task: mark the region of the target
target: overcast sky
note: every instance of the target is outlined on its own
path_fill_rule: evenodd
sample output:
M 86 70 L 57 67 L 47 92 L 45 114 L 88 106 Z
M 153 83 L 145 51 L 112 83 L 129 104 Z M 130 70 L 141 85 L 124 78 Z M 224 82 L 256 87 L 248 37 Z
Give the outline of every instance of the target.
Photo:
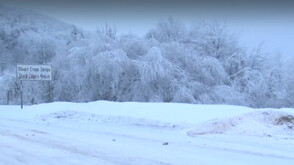
M 170 16 L 174 16 L 180 18 L 187 24 L 194 21 L 203 20 L 223 20 L 227 21 L 232 30 L 240 34 L 240 38 L 246 46 L 251 48 L 256 46 L 263 41 L 265 49 L 272 52 L 280 51 L 284 54 L 294 56 L 294 1 L 288 0 L 263 0 L 255 1 L 251 0 L 243 1 L 233 0 L 229 1 L 217 0 L 210 1 L 206 0 L 181 0 L 177 1 L 173 0 L 130 0 L 124 1 L 108 0 L 83 0 L 79 1 L 75 0 L 0 0 L 4 4 L 8 6 L 14 6 L 34 10 L 69 23 L 75 24 L 87 30 L 95 30 L 97 27 L 102 26 L 107 22 L 116 25 L 120 32 L 125 33 L 131 32 L 139 35 L 143 35 L 150 29 L 155 26 L 158 20 Z

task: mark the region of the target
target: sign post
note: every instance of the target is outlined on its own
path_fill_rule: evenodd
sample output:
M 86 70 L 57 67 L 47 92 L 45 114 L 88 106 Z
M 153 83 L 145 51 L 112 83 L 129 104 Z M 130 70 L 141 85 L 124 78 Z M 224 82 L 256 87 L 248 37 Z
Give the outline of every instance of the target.
M 52 79 L 52 69 L 50 65 L 17 65 L 16 72 L 17 79 L 20 81 L 20 85 L 21 103 L 21 109 L 23 109 L 23 86 L 22 81 L 51 81 Z
M 5 63 L 4 62 L 0 62 L 0 68 L 2 77 L 4 75 Z
M 23 86 L 22 81 L 20 81 L 20 85 L 21 99 L 21 109 L 23 109 Z

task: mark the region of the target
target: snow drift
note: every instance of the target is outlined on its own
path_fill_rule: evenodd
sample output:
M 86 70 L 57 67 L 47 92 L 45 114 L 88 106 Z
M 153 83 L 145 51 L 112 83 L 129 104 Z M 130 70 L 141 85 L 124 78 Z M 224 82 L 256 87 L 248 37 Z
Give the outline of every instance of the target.
M 187 133 L 192 136 L 206 134 L 220 134 L 224 133 L 233 134 L 259 135 L 272 136 L 286 135 L 290 134 L 294 135 L 294 118 L 293 113 L 282 112 L 271 110 L 264 110 L 260 111 L 256 111 L 232 117 L 225 119 L 219 119 L 208 121 L 197 126 L 198 127 L 194 130 Z
M 0 106 L 0 164 L 62 164 L 66 165 L 81 164 L 117 164 L 135 165 L 139 164 L 154 165 L 187 165 L 204 164 L 208 165 L 223 164 L 231 165 L 240 164 L 294 164 L 294 151 L 293 153 L 294 141 L 294 113 L 293 109 L 254 109 L 246 107 L 222 105 L 201 105 L 168 103 L 137 103 L 133 102 L 123 103 L 99 101 L 88 103 L 67 103 L 63 102 L 26 106 L 21 110 L 19 106 Z

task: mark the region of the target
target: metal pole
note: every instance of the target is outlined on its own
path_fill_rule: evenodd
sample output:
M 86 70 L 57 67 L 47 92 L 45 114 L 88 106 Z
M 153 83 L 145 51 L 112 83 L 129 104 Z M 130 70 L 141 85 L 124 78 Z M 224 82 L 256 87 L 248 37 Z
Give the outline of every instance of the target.
M 4 75 L 4 71 L 5 65 L 4 67 L 5 63 L 4 62 L 0 62 L 1 68 L 0 67 L 1 71 L 1 75 L 3 76 Z
M 7 93 L 7 105 L 9 105 L 9 98 L 10 100 L 9 96 L 10 90 L 8 90 Z
M 21 90 L 21 109 L 23 109 L 23 90 L 22 81 L 20 81 L 21 87 L 20 86 Z

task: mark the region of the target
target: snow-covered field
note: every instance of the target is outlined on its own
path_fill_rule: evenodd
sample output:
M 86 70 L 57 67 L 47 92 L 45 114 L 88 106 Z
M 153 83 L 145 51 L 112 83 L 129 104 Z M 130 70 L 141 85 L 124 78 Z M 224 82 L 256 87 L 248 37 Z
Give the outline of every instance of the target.
M 19 165 L 23 164 L 34 165 L 46 164 L 51 165 L 70 165 L 75 164 L 82 165 L 110 165 L 114 164 L 125 165 L 214 165 L 218 164 L 233 165 L 249 164 L 264 165 L 272 164 L 277 165 L 294 164 L 294 109 L 253 109 L 245 107 L 221 105 L 201 105 L 153 103 L 118 103 L 100 101 L 89 103 L 54 103 L 29 106 L 25 106 L 22 111 L 19 106 L 0 106 L 0 165 Z

